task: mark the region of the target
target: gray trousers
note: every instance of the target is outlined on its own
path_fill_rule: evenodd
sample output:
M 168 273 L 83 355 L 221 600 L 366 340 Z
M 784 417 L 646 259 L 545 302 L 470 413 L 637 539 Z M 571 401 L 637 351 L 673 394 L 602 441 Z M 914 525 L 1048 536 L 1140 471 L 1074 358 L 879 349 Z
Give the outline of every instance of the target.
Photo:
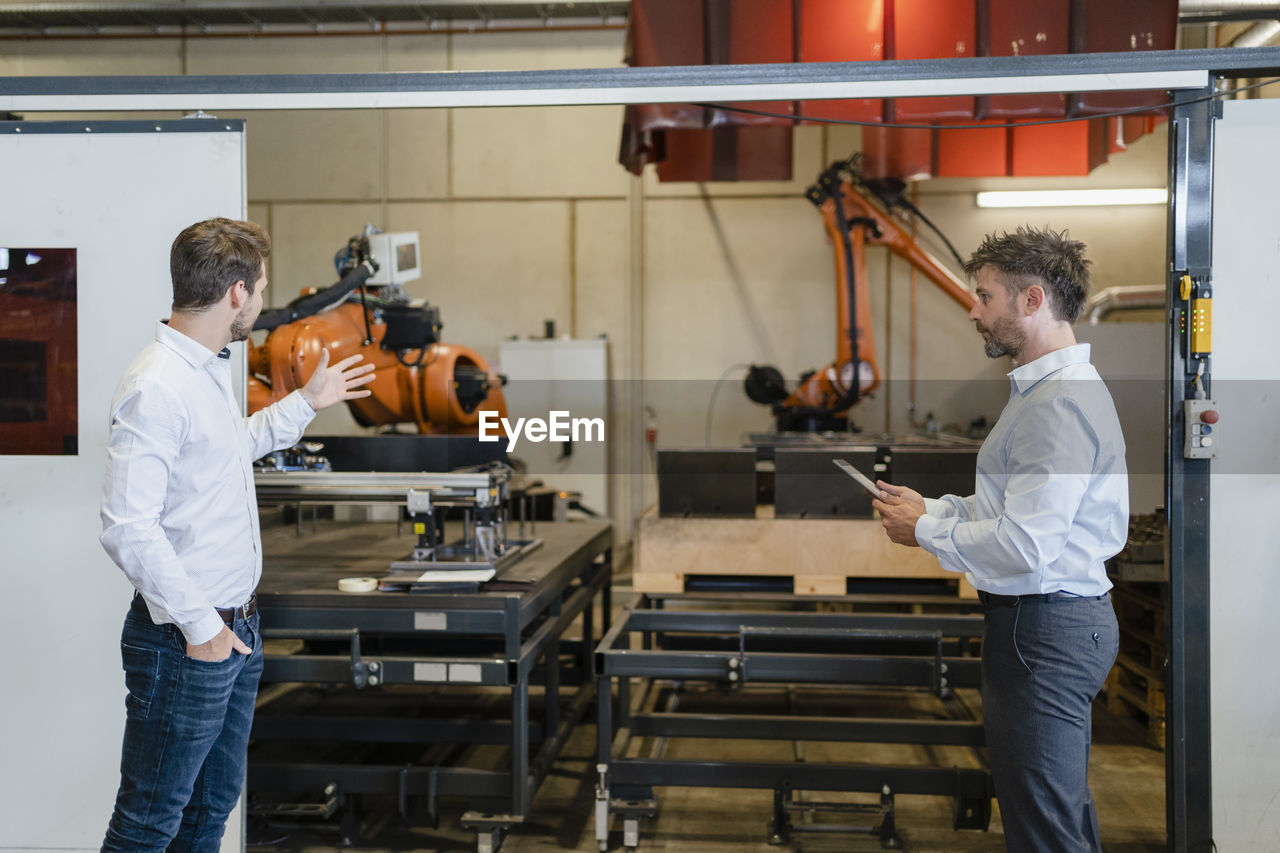
M 982 651 L 982 697 L 984 724 L 994 784 L 1010 853 L 1099 853 L 1101 846 L 1094 802 L 1088 786 L 1088 765 L 1091 737 L 1091 706 L 1113 664 L 1118 650 L 1117 623 L 1109 595 L 1093 598 L 1056 593 L 1012 599 L 1012 603 L 996 603 L 1000 598 L 984 596 L 985 627 Z

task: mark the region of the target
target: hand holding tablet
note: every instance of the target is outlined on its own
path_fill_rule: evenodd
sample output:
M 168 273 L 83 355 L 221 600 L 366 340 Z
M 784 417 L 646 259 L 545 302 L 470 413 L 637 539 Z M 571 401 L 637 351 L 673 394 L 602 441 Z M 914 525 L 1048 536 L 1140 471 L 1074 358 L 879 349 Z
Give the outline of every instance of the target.
M 858 482 L 867 493 L 874 498 L 879 499 L 883 499 L 883 495 L 872 480 L 847 461 L 843 459 L 836 458 L 832 460 L 834 464 Z

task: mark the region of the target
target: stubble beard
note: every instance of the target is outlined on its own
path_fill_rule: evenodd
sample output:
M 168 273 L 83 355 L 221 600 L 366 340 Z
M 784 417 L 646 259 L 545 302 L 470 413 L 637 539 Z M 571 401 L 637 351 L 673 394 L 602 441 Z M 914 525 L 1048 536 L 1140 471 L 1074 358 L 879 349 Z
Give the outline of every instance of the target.
M 977 323 L 977 329 L 984 338 L 984 351 L 987 356 L 994 359 L 1007 355 L 1017 360 L 1020 352 L 1025 342 L 1025 335 L 1017 326 L 1011 318 L 1003 317 L 996 320 L 990 329 Z
M 252 329 L 253 325 L 256 320 L 256 316 L 250 318 L 247 308 L 241 310 L 233 320 L 230 330 L 231 338 L 231 342 L 238 342 L 247 340 Z

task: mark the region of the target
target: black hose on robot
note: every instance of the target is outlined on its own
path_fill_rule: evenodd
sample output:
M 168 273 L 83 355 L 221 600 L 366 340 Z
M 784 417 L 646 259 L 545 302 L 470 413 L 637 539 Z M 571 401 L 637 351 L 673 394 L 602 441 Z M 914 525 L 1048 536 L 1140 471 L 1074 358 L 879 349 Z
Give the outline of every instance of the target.
M 832 199 L 841 237 L 842 252 L 848 295 L 849 319 L 849 336 L 851 348 L 851 359 L 852 377 L 849 385 L 842 397 L 826 411 L 833 415 L 845 410 L 858 402 L 860 395 L 860 361 L 858 351 L 858 338 L 856 296 L 853 265 L 853 250 L 850 232 L 850 224 L 846 217 L 843 204 L 843 183 L 837 175 L 832 174 L 828 187 Z M 835 368 L 839 372 L 839 364 Z
M 340 303 L 351 293 L 365 284 L 368 278 L 376 272 L 376 268 L 365 261 L 348 272 L 336 283 L 316 293 L 297 297 L 284 307 L 262 312 L 253 327 L 254 331 L 269 330 L 321 312 Z

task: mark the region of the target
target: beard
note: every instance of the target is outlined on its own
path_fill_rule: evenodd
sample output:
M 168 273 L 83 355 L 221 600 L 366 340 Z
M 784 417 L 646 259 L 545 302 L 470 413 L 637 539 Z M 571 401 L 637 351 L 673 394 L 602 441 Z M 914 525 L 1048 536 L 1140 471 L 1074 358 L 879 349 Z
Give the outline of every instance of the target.
M 990 358 L 998 358 L 1007 354 L 1016 360 L 1025 342 L 1025 335 L 1011 318 L 1003 317 L 996 320 L 990 329 L 976 323 L 977 331 L 984 337 L 984 353 Z
M 233 320 L 230 330 L 232 342 L 238 342 L 247 340 L 257 318 L 257 314 L 250 316 L 247 306 L 241 310 Z

